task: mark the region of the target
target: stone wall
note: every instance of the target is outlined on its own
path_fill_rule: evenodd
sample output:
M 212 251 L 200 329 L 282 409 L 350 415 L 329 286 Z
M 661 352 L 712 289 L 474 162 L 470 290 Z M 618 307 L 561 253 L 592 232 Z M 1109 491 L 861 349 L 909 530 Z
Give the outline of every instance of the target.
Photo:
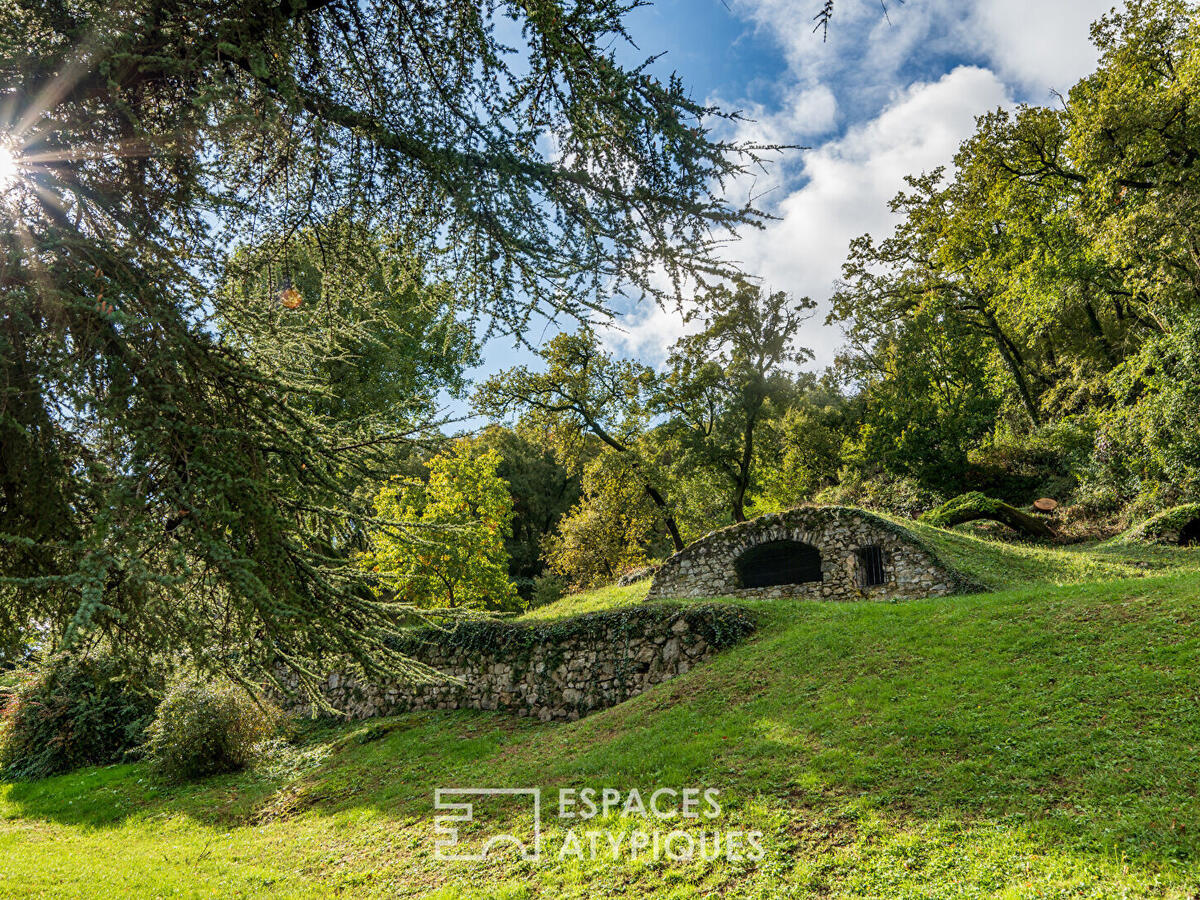
M 329 675 L 324 688 L 325 698 L 347 718 L 360 719 L 417 710 L 466 708 L 507 711 L 544 720 L 571 720 L 623 701 L 696 666 L 754 631 L 753 619 L 736 607 L 713 605 L 689 606 L 643 605 L 551 622 L 527 624 L 485 620 L 464 621 L 449 629 L 423 629 L 402 640 L 399 650 L 451 678 L 422 683 L 365 684 L 337 673 Z M 296 704 L 292 711 L 309 712 L 308 705 Z
M 911 532 L 887 520 L 861 510 L 837 507 L 804 507 L 716 530 L 663 562 L 656 575 L 647 599 L 710 597 L 791 597 L 824 600 L 874 600 L 936 596 L 977 591 L 982 588 L 944 563 Z M 751 588 L 744 587 L 737 569 L 738 560 L 751 548 L 776 541 L 796 541 L 816 547 L 820 554 L 821 572 L 819 581 Z M 881 548 L 885 581 L 880 585 L 866 586 L 857 550 L 868 547 Z

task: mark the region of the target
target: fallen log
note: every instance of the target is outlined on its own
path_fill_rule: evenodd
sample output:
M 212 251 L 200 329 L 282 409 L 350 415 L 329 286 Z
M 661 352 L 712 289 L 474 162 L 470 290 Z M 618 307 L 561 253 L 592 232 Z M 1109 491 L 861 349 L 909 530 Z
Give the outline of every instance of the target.
M 1006 503 L 978 492 L 970 492 L 956 497 L 921 516 L 921 521 L 940 527 L 947 528 L 967 522 L 986 519 L 999 522 L 1015 530 L 1034 537 L 1049 538 L 1054 537 L 1055 532 L 1045 520 L 1029 514 Z

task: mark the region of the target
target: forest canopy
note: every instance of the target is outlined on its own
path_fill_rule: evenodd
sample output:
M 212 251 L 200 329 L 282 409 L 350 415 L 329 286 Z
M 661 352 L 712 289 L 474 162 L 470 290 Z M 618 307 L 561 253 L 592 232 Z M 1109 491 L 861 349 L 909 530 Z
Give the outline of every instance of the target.
M 1015 494 L 1055 489 L 1104 513 L 1169 505 L 1200 490 L 1200 450 L 1193 421 L 1200 397 L 1196 363 L 1200 349 L 1200 258 L 1197 228 L 1199 133 L 1196 126 L 1200 26 L 1194 5 L 1173 0 L 1137 0 L 1097 21 L 1092 34 L 1100 53 L 1099 67 L 1052 107 L 1025 107 L 983 115 L 949 168 L 913 177 L 891 206 L 903 219 L 893 234 L 880 242 L 865 236 L 853 244 L 831 318 L 846 326 L 851 344 L 839 363 L 845 379 L 861 388 L 866 418 L 847 448 L 859 468 L 870 466 L 952 493 L 998 478 Z
M 890 234 L 853 241 L 831 301 L 830 322 L 843 327 L 847 340 L 834 365 L 820 377 L 804 372 L 802 315 L 809 301 L 780 294 L 776 309 L 790 317 L 766 330 L 789 336 L 759 370 L 713 351 L 713 325 L 678 344 L 658 371 L 610 358 L 586 335 L 558 338 L 543 350 L 544 371 L 512 370 L 485 384 L 478 396 L 483 409 L 553 430 L 560 453 L 584 471 L 584 495 L 554 546 L 553 563 L 582 585 L 620 561 L 654 556 L 714 527 L 805 502 L 845 503 L 916 516 L 962 496 L 984 497 L 990 508 L 1026 508 L 1040 496 L 1058 501 L 1056 530 L 1064 539 L 1103 536 L 1200 494 L 1200 445 L 1194 423 L 1200 411 L 1200 129 L 1200 24 L 1195 3 L 1137 0 L 1097 21 L 1091 33 L 1100 55 L 1098 68 L 1050 105 L 982 111 L 974 132 L 942 168 L 911 175 L 890 206 L 900 221 Z M 748 337 L 767 316 L 772 294 L 744 286 L 696 294 L 696 304 L 727 331 L 739 319 Z M 637 509 L 641 551 L 613 548 L 602 566 L 593 558 L 600 542 L 568 539 L 575 531 L 621 533 Z M 638 478 L 659 510 L 657 530 L 643 523 L 652 510 L 617 499 Z M 604 446 L 622 453 L 628 473 L 620 486 L 592 458 Z M 600 438 L 599 449 L 577 440 L 586 431 Z

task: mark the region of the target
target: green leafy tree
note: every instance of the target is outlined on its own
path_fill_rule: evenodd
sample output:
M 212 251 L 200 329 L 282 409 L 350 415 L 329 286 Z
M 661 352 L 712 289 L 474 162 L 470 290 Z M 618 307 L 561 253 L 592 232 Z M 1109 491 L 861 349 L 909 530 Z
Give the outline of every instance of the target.
M 680 448 L 674 463 L 680 471 L 710 470 L 723 482 L 732 521 L 743 522 L 752 492 L 757 488 L 756 439 L 765 422 L 785 409 L 793 392 L 794 369 L 812 353 L 795 345 L 801 325 L 815 305 L 808 297 L 796 300 L 784 292 L 769 293 L 746 281 L 736 281 L 732 287 L 718 285 L 697 299 L 702 329 L 677 341 L 668 358 L 666 375 L 657 384 L 652 408 L 667 419 L 660 433 Z
M 319 428 L 325 440 L 344 453 L 346 464 L 321 498 L 314 495 L 306 516 L 311 540 L 320 544 L 329 558 L 346 557 L 366 546 L 362 517 L 327 517 L 312 513 L 319 503 L 328 507 L 365 508 L 384 482 L 407 467 L 438 419 L 438 402 L 443 396 L 460 397 L 464 387 L 463 368 L 477 360 L 474 334 L 458 315 L 455 294 L 448 284 L 427 284 L 424 265 L 395 240 L 340 215 L 293 236 L 287 244 L 272 240 L 239 252 L 229 264 L 215 304 L 222 344 L 258 368 L 287 380 L 283 401 L 289 412 Z M 295 292 L 290 309 L 279 296 L 265 303 L 262 297 L 283 278 Z
M 560 521 L 557 531 L 546 540 L 546 557 L 549 568 L 565 578 L 573 588 L 586 589 L 611 583 L 625 572 L 647 565 L 661 525 L 661 517 L 640 483 L 637 472 L 631 469 L 627 456 L 612 453 L 599 455 L 586 467 L 583 478 L 583 497 Z
M 868 478 L 884 474 L 911 477 L 924 487 L 941 493 L 967 490 L 971 482 L 970 452 L 993 429 L 1000 401 L 989 389 L 985 362 L 987 347 L 977 332 L 931 316 L 919 318 L 874 343 L 869 354 L 846 363 L 846 372 L 855 372 L 861 385 L 863 413 L 857 432 L 842 446 L 843 465 Z
M 665 478 L 644 440 L 651 415 L 647 398 L 655 383 L 654 371 L 639 363 L 618 359 L 602 348 L 594 331 L 584 328 L 574 334 L 558 334 L 538 352 L 546 368 L 538 373 L 527 367 L 516 367 L 489 378 L 479 389 L 474 400 L 476 410 L 497 419 L 517 413 L 526 426 L 549 434 L 561 459 L 575 462 L 576 467 L 588 458 L 590 436 L 603 452 L 619 454 L 626 472 L 656 507 L 677 551 L 684 545 L 665 486 Z
M 509 573 L 521 596 L 530 600 L 537 580 L 545 571 L 543 551 L 547 537 L 554 532 L 561 518 L 580 498 L 580 479 L 557 460 L 552 449 L 527 429 L 512 430 L 494 424 L 485 429 L 476 440 L 477 447 L 494 449 L 501 455 L 497 473 L 508 485 L 513 507 L 512 534 L 504 541 L 509 559 Z
M 985 252 L 997 229 L 981 227 L 972 214 L 975 210 L 960 183 L 944 187 L 942 169 L 930 174 L 907 179 L 912 192 L 899 194 L 890 207 L 903 217 L 892 236 L 877 244 L 869 235 L 853 241 L 849 258 L 843 268 L 844 280 L 834 298 L 832 320 L 846 322 L 851 344 L 865 350 L 890 343 L 897 321 L 912 329 L 918 321 L 933 329 L 946 323 L 959 332 L 977 336 L 994 348 L 995 358 L 1011 378 L 1015 393 L 1032 424 L 1040 421 L 1040 413 L 1030 382 L 1026 353 L 999 314 L 1003 289 L 990 266 L 974 264 Z
M 497 473 L 502 458 L 495 450 L 480 451 L 469 441 L 459 441 L 449 450 L 433 457 L 428 463 L 428 480 L 396 479 L 381 490 L 375 500 L 376 520 L 372 535 L 372 549 L 361 557 L 361 564 L 371 571 L 381 586 L 405 605 L 425 609 L 483 608 L 503 611 L 518 608 L 519 602 L 509 576 L 505 540 L 511 533 L 512 508 L 507 486 Z
M 216 320 L 223 344 L 262 370 L 288 374 L 290 403 L 322 421 L 332 437 L 342 442 L 367 441 L 404 443 L 428 419 L 442 393 L 458 398 L 465 387 L 464 368 L 479 361 L 473 331 L 460 315 L 459 298 L 452 284 L 430 282 L 431 263 L 412 252 L 398 235 L 373 229 L 341 213 L 284 239 L 276 237 L 233 254 L 215 300 Z M 276 289 L 285 282 L 295 292 L 289 309 Z
M 796 396 L 783 412 L 768 423 L 762 441 L 759 505 L 766 511 L 781 511 L 812 500 L 818 493 L 839 483 L 846 439 L 857 432 L 862 398 L 848 399 L 830 377 L 819 378 L 803 372 L 795 385 Z
M 952 178 L 939 171 L 914 179 L 892 206 L 902 219 L 892 236 L 878 243 L 864 237 L 853 243 L 842 286 L 834 300 L 834 318 L 845 323 L 851 343 L 844 374 L 866 387 L 867 412 L 861 434 L 850 446 L 849 464 L 915 474 L 928 486 L 964 490 L 991 476 L 978 462 L 1003 460 L 1018 444 L 1041 448 L 1061 436 L 1064 440 L 1039 478 L 1046 484 L 1092 483 L 1088 491 L 1157 503 L 1177 502 L 1200 485 L 1195 450 L 1181 412 L 1196 393 L 1193 343 L 1200 290 L 1194 214 L 1200 203 L 1200 185 L 1191 162 L 1200 151 L 1195 127 L 1197 74 L 1192 64 L 1200 38 L 1196 4 L 1170 0 L 1135 0 L 1099 20 L 1092 32 L 1101 57 L 1096 71 L 1079 82 L 1056 109 L 1032 107 L 986 114 L 957 154 Z M 1074 436 L 1095 434 L 1093 459 L 1080 463 Z

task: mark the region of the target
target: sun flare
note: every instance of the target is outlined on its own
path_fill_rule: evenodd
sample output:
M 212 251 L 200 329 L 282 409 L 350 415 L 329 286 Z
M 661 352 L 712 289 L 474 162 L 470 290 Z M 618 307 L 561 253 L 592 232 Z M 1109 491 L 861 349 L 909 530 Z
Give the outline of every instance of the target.
M 0 144 L 0 192 L 6 191 L 16 179 L 18 172 L 18 168 L 15 153 L 8 147 Z

